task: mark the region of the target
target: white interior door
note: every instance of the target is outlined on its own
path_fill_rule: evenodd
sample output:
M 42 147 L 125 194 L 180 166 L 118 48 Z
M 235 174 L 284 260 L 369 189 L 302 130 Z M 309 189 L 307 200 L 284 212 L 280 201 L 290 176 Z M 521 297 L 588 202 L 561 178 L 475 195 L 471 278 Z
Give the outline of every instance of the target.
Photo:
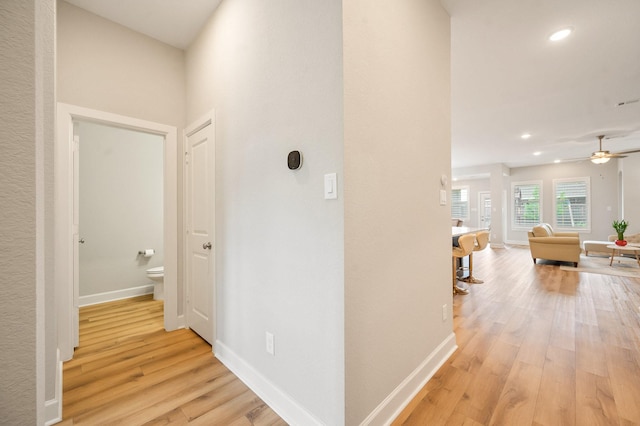
M 187 326 L 212 345 L 214 338 L 214 256 L 214 217 L 215 159 L 214 126 L 213 120 L 209 119 L 196 125 L 186 132 L 186 159 L 185 163 L 186 177 L 186 236 L 187 242 L 186 255 L 186 269 L 187 307 L 186 318 Z
M 480 227 L 485 228 L 490 228 L 491 222 L 491 192 L 478 192 L 479 200 L 479 223 Z

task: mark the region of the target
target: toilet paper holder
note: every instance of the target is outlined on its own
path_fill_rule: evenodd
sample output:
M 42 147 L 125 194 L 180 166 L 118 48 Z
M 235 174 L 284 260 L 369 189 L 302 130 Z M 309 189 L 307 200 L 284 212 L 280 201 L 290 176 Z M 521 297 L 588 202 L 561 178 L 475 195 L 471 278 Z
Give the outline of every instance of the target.
M 153 249 L 144 249 L 146 250 L 142 250 L 138 251 L 138 255 L 142 255 L 144 257 L 150 257 L 155 254 L 155 250 Z

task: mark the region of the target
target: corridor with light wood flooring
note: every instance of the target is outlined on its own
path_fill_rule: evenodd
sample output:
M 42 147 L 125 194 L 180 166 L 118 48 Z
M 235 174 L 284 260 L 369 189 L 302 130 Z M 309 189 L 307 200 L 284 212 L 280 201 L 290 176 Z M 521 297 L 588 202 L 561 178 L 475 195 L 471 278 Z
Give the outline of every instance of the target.
M 397 418 L 393 425 L 577 425 L 640 425 L 640 279 L 561 270 L 557 264 L 533 264 L 527 247 L 509 247 L 505 249 L 487 249 L 474 254 L 474 276 L 484 279 L 484 284 L 471 286 L 470 295 L 454 297 L 454 325 L 458 349 Z M 241 382 L 213 357 L 210 346 L 189 330 L 166 333 L 162 325 L 162 304 L 147 297 L 81 308 L 81 343 L 72 361 L 65 363 L 63 425 L 147 424 L 258 425 L 281 425 L 286 424 Z
M 211 346 L 190 330 L 183 329 L 167 333 L 163 327 L 163 302 L 153 300 L 151 295 L 80 308 L 80 345 L 74 354 L 74 358 L 64 364 L 63 383 L 63 425 L 159 425 L 163 424 L 216 425 L 283 425 L 287 424 L 213 356 Z

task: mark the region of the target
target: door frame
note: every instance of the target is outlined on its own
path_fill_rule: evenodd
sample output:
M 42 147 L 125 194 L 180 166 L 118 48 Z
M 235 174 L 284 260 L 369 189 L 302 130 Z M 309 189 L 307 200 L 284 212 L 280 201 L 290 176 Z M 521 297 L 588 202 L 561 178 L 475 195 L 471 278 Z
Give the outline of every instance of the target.
M 54 259 L 58 339 L 61 361 L 72 359 L 74 348 L 78 343 L 78 283 L 74 281 L 74 243 L 73 239 L 74 217 L 74 188 L 75 182 L 73 162 L 74 150 L 74 120 L 91 121 L 116 127 L 156 134 L 164 137 L 164 177 L 163 181 L 164 203 L 163 211 L 164 231 L 164 326 L 167 332 L 179 328 L 178 318 L 177 254 L 178 243 L 177 192 L 177 129 L 171 126 L 58 102 L 56 122 L 57 126 L 54 153 L 55 176 L 54 181 L 54 208 L 55 216 L 54 233 L 55 255 Z
M 212 203 L 212 212 L 213 216 L 212 225 L 213 240 L 212 257 L 213 267 L 214 273 L 212 277 L 211 299 L 212 341 L 212 352 L 216 353 L 217 325 L 217 289 L 216 282 L 217 264 L 216 226 L 215 214 L 216 210 L 215 188 L 216 184 L 216 171 L 215 164 L 212 164 L 212 184 L 214 192 Z M 213 126 L 211 134 L 214 152 L 214 163 L 217 157 L 215 155 L 216 143 L 215 110 L 211 110 L 189 124 L 183 131 L 183 166 L 186 162 L 187 138 L 203 128 L 209 125 Z M 185 236 L 183 243 L 183 253 L 188 253 L 189 247 L 189 240 L 188 227 L 189 223 L 188 214 L 188 201 L 186 198 L 188 195 L 188 170 L 185 164 L 183 168 L 183 192 L 184 196 L 183 201 L 183 227 L 182 231 Z M 184 267 L 183 272 L 184 294 L 184 316 L 185 326 L 189 328 L 187 308 L 189 309 L 186 298 L 191 296 L 189 295 L 191 283 L 188 278 L 189 274 L 188 267 Z

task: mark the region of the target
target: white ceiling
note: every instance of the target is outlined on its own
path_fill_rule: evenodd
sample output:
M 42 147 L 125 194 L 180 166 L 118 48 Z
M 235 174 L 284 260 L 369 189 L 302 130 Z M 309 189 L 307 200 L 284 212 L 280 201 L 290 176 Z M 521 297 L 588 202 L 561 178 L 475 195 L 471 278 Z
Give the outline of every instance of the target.
M 67 2 L 141 33 L 168 44 L 181 49 L 186 49 L 195 38 L 203 26 L 222 0 L 66 0 Z
M 618 107 L 617 103 L 640 98 L 640 0 L 440 0 L 452 17 L 452 168 L 458 168 L 503 163 L 510 167 L 548 163 L 555 160 L 587 157 L 598 148 L 597 135 L 620 136 L 603 142 L 603 149 L 614 152 L 640 148 L 640 102 Z M 73 4 L 183 50 L 190 44 L 221 0 L 66 0 Z M 549 42 L 548 37 L 554 30 L 571 25 L 576 31 L 562 42 Z M 521 139 L 520 135 L 526 132 L 532 135 L 528 140 Z
M 454 168 L 504 162 L 509 167 L 547 163 L 560 159 L 586 157 L 598 148 L 597 134 L 630 136 L 603 141 L 603 149 L 614 152 L 640 147 L 640 102 L 616 108 L 616 103 L 640 98 L 640 0 L 441 0 L 452 17 L 452 164 Z M 551 43 L 547 38 L 553 31 L 570 25 L 576 30 L 566 40 Z M 532 135 L 527 141 L 519 137 L 526 132 Z

